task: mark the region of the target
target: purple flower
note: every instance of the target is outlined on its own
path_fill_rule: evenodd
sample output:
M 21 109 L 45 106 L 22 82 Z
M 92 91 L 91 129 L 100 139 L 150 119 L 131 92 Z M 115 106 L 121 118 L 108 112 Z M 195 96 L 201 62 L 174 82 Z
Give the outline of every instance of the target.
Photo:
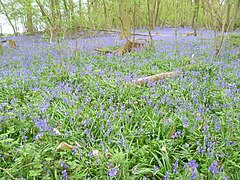
M 132 174 L 136 174 L 136 168 L 134 168 L 132 172 L 134 173 Z
M 64 170 L 62 172 L 62 180 L 68 180 L 68 177 L 67 172 L 68 171 Z
M 39 119 L 35 121 L 35 126 L 42 132 L 49 131 L 50 129 L 49 125 L 48 125 L 46 120 Z
M 218 166 L 218 162 L 215 160 L 214 160 L 208 169 L 208 170 L 214 174 L 217 174 L 219 171 Z
M 69 166 L 63 161 L 60 162 L 61 167 L 66 168 L 64 169 L 69 169 L 71 167 Z
M 167 170 L 165 177 L 164 176 L 164 180 L 168 180 L 169 178 L 169 174 Z
M 159 166 L 154 165 L 154 171 L 156 172 L 159 168 Z
M 89 155 L 90 158 L 94 158 L 93 151 L 91 150 L 88 155 Z
M 111 168 L 108 173 L 109 176 L 111 177 L 115 177 L 116 176 L 119 169 L 120 168 L 115 167 L 117 168 Z
M 197 165 L 196 160 L 191 160 L 193 161 L 189 161 L 188 164 L 189 165 L 191 169 L 196 168 L 198 168 L 198 163 Z
M 177 174 L 178 172 L 177 167 L 178 169 L 178 160 L 176 160 L 176 161 L 173 165 L 174 170 L 173 168 L 173 174 Z
M 184 128 L 190 127 L 189 126 L 189 122 L 186 116 L 184 116 L 182 117 L 183 121 L 182 123 Z
M 190 180 L 195 179 L 196 179 L 198 165 L 195 160 L 191 160 L 193 161 L 189 161 L 188 164 L 190 168 L 192 175 L 191 173 Z

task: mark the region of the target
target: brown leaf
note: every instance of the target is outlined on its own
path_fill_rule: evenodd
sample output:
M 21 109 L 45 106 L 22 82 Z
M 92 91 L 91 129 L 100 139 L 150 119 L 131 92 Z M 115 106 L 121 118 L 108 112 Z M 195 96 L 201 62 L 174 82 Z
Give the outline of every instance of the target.
M 62 142 L 58 145 L 57 150 L 71 150 L 74 148 L 72 146 L 65 142 Z

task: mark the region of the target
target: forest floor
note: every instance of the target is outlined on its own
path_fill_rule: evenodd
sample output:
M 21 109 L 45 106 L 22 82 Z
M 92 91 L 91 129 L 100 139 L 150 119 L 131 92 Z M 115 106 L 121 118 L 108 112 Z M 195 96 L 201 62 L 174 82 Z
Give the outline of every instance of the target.
M 4 51 L 0 56 L 0 179 L 133 179 L 240 179 L 240 85 L 240 32 L 231 32 L 227 34 L 225 43 L 219 57 L 215 56 L 214 46 L 217 42 L 213 31 L 207 30 L 200 31 L 197 37 L 184 35 L 192 30 L 188 28 L 178 28 L 178 36 L 174 36 L 173 28 L 157 29 L 152 32 L 155 48 L 147 48 L 118 56 L 111 54 L 103 55 L 93 49 L 101 47 L 115 48 L 124 44 L 125 40 L 120 40 L 117 35 L 102 35 L 98 37 L 80 37 L 76 39 L 65 39 L 58 43 L 49 43 L 49 39 L 43 35 L 29 36 L 20 35 L 14 38 L 17 48 L 4 47 Z M 152 75 L 174 71 L 181 72 L 177 77 L 151 82 L 141 86 L 132 83 L 135 79 Z M 188 63 L 194 64 L 193 68 L 183 69 Z M 146 30 L 138 30 L 138 33 L 148 34 Z M 13 39 L 11 36 L 0 40 Z M 135 38 L 147 38 L 141 35 Z

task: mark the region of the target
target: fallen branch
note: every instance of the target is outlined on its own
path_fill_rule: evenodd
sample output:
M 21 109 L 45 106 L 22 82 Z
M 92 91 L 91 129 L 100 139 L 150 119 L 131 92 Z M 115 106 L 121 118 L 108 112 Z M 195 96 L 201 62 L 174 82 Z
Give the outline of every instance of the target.
M 194 32 L 189 32 L 186 34 L 181 35 L 185 37 L 188 36 L 193 36 L 194 34 Z
M 135 84 L 140 85 L 144 85 L 150 82 L 155 82 L 160 80 L 164 80 L 170 78 L 175 77 L 180 75 L 180 71 L 175 71 L 171 72 L 168 72 L 154 75 L 142 78 L 138 78 L 138 79 L 131 81 Z
M 103 54 L 113 53 L 111 50 L 103 48 L 95 48 L 94 50 L 99 52 Z
M 84 26 L 80 26 L 77 28 L 83 29 L 87 29 L 93 31 L 97 31 L 95 32 L 101 31 L 109 33 L 121 33 L 121 31 L 116 29 L 96 29 L 89 27 Z M 131 35 L 144 36 L 149 36 L 149 34 L 147 33 L 137 33 L 131 32 Z M 150 34 L 153 36 L 165 36 L 163 37 L 174 36 L 172 35 L 167 35 L 161 34 L 158 32 L 155 34 Z M 97 36 L 101 36 L 99 35 L 94 35 Z

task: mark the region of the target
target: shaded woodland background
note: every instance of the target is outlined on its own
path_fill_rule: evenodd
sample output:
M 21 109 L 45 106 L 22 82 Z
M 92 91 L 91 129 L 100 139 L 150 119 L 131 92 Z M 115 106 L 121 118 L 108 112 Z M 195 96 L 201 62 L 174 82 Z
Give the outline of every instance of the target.
M 156 26 L 163 27 L 171 27 L 176 28 L 180 26 L 192 26 L 195 36 L 197 29 L 204 28 L 224 31 L 231 31 L 240 27 L 240 0 L 0 0 L 0 13 L 5 16 L 8 22 L 12 27 L 14 34 L 18 34 L 18 28 L 17 24 L 21 23 L 23 26 L 26 34 L 35 34 L 41 32 L 46 32 L 50 34 L 61 35 L 65 35 L 69 33 L 87 30 L 110 30 L 118 28 L 121 28 L 121 38 L 127 38 L 130 36 L 130 32 L 136 28 L 148 27 L 148 30 L 155 29 Z M 0 22 L 0 34 L 2 26 Z M 177 35 L 177 30 L 174 34 Z

